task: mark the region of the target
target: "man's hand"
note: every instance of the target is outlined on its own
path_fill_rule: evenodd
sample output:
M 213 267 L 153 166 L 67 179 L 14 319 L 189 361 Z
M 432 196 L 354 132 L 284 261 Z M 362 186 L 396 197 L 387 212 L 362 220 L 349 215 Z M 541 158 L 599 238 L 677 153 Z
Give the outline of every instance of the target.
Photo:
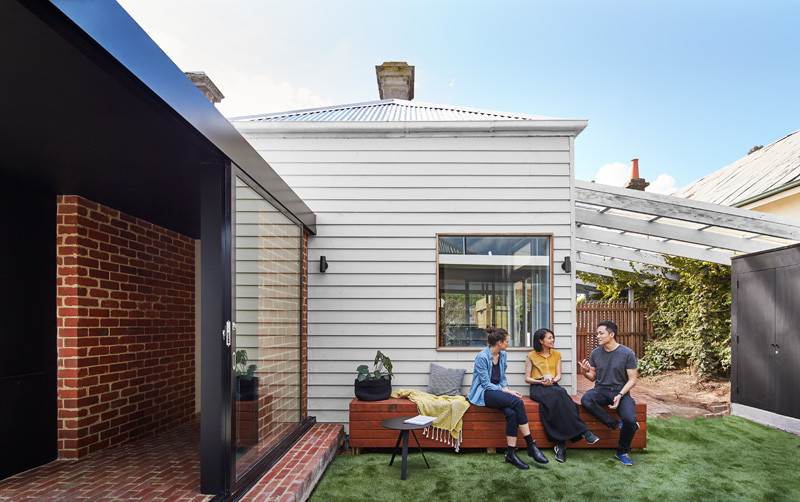
M 582 371 L 584 375 L 590 382 L 594 382 L 596 378 L 597 374 L 596 373 L 596 369 L 591 367 L 590 362 L 586 359 L 579 362 L 579 366 Z
M 609 409 L 616 409 L 618 406 L 620 402 L 622 396 L 619 394 L 617 394 L 614 398 L 614 399 L 611 405 L 609 405 Z

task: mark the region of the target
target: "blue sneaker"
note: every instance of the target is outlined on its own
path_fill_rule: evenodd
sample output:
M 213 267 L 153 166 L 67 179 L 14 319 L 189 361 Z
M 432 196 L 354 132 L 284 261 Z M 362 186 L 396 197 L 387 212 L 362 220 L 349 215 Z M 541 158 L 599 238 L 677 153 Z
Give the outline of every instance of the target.
M 619 453 L 615 454 L 616 458 L 620 460 L 624 466 L 630 466 L 634 465 L 628 454 L 617 454 Z
M 582 436 L 589 445 L 597 443 L 600 439 L 594 434 L 590 431 L 586 431 Z

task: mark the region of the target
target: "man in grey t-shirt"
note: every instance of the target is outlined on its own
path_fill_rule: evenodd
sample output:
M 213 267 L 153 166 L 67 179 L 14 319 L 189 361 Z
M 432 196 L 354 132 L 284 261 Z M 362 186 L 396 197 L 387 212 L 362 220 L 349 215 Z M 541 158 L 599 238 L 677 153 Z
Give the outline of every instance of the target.
M 633 465 L 629 455 L 631 443 L 638 427 L 635 403 L 629 392 L 636 384 L 638 376 L 636 356 L 632 350 L 616 342 L 617 327 L 615 323 L 608 321 L 600 322 L 597 328 L 597 339 L 600 346 L 592 351 L 589 361 L 584 359 L 579 364 L 587 379 L 595 382 L 595 388 L 587 391 L 581 398 L 581 405 L 610 429 L 620 428 L 620 436 L 616 456 L 624 465 Z M 622 422 L 611 417 L 603 408 L 607 405 L 618 412 Z

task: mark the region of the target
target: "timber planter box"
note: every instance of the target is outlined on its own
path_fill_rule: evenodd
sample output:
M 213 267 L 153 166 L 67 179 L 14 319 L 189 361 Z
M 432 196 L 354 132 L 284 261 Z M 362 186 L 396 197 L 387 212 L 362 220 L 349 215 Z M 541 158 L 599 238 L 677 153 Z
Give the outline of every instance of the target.
M 418 412 L 416 404 L 407 399 L 392 398 L 382 401 L 366 402 L 356 398 L 351 401 L 349 407 L 349 445 L 357 454 L 360 448 L 393 448 L 397 440 L 397 432 L 381 426 L 381 422 L 388 418 L 403 416 L 416 416 Z M 505 419 L 501 410 L 471 405 L 463 417 L 462 442 L 460 448 L 486 448 L 491 450 L 506 447 L 505 432 Z M 601 439 L 593 445 L 588 445 L 583 439 L 574 443 L 567 441 L 567 448 L 617 448 L 619 430 L 610 430 L 580 406 L 580 415 L 589 428 Z M 537 404 L 528 397 L 523 397 L 532 435 L 540 448 L 551 447 L 556 444 L 547 440 L 541 421 Z M 646 448 L 646 433 L 647 429 L 646 416 L 647 407 L 645 403 L 636 403 L 638 421 L 640 426 L 631 446 L 634 450 Z M 417 434 L 421 446 L 429 448 L 447 448 L 447 444 L 427 438 L 422 434 Z M 521 434 L 518 438 L 517 446 L 522 448 L 526 446 Z M 619 417 L 613 410 L 607 410 L 612 417 Z M 579 396 L 571 396 L 579 404 Z

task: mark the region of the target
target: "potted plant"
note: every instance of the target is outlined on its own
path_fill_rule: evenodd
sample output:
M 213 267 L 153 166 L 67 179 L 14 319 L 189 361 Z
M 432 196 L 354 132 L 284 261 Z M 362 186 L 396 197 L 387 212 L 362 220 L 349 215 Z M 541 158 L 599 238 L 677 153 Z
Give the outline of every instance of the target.
M 357 377 L 354 383 L 355 396 L 359 399 L 365 401 L 378 401 L 390 398 L 391 390 L 392 362 L 389 357 L 383 354 L 378 349 L 374 361 L 374 369 L 370 370 L 368 365 L 360 365 L 357 369 Z
M 235 399 L 238 401 L 253 401 L 257 400 L 258 394 L 258 377 L 254 376 L 258 366 L 254 364 L 248 365 L 248 358 L 246 349 L 240 349 L 235 352 L 235 364 L 236 390 Z
M 235 376 L 235 399 L 236 447 L 248 447 L 254 445 L 258 442 L 258 417 L 259 413 L 258 406 L 258 388 L 259 378 L 255 376 L 257 368 L 255 364 L 248 364 L 248 356 L 245 348 L 235 351 L 235 362 L 234 366 Z

